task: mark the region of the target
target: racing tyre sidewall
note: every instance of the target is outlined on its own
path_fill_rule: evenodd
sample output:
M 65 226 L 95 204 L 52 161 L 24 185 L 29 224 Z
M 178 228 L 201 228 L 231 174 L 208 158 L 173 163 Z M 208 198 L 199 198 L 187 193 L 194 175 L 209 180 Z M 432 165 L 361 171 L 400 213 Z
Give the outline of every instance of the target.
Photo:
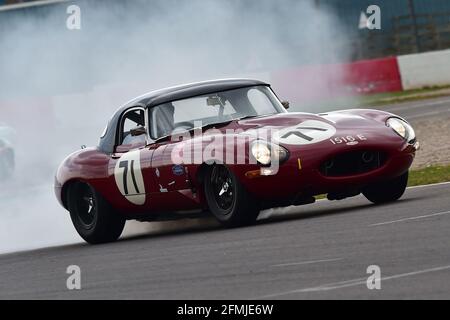
M 375 204 L 382 204 L 396 201 L 402 197 L 406 189 L 408 182 L 409 172 L 407 172 L 394 179 L 374 184 L 367 187 L 363 190 L 363 195 L 370 201 Z
M 68 191 L 68 207 L 73 225 L 80 236 L 87 242 L 91 244 L 96 244 L 112 242 L 119 238 L 123 230 L 125 224 L 125 220 L 121 215 L 114 211 L 110 204 L 91 186 L 85 183 L 77 182 L 70 185 Z
M 206 174 L 204 184 L 204 193 L 210 211 L 220 223 L 226 227 L 239 227 L 253 224 L 256 220 L 260 210 L 257 202 L 252 195 L 248 193 L 244 186 L 240 182 L 239 180 L 229 168 L 223 165 L 211 165 Z M 226 188 L 227 192 L 232 194 L 227 196 L 225 201 L 220 201 L 220 194 L 224 189 L 219 186 L 224 183 L 227 183 L 228 187 Z M 218 174 L 222 176 L 222 179 L 217 179 Z M 216 181 L 220 181 L 219 185 Z

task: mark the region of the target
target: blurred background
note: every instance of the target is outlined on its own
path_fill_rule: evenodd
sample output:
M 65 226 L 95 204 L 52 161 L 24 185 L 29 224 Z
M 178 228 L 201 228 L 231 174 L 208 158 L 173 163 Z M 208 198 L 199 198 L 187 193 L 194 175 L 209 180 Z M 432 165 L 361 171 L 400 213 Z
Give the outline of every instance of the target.
M 9 138 L 16 155 L 16 169 L 12 178 L 0 182 L 0 252 L 78 241 L 67 214 L 56 202 L 52 192 L 53 174 L 66 155 L 84 145 L 95 145 L 109 118 L 118 107 L 137 95 L 167 86 L 188 82 L 230 77 L 252 77 L 270 82 L 280 97 L 291 102 L 291 111 L 320 111 L 368 105 L 378 102 L 381 95 L 434 87 L 447 87 L 450 83 L 450 0 L 267 0 L 253 1 L 231 0 L 83 0 L 77 1 L 55 0 L 30 1 L 0 0 L 0 125 L 15 130 L 14 138 Z M 380 30 L 370 28 L 368 7 L 374 4 L 379 7 Z M 72 17 L 71 4 L 79 7 L 80 29 L 69 29 L 66 22 Z

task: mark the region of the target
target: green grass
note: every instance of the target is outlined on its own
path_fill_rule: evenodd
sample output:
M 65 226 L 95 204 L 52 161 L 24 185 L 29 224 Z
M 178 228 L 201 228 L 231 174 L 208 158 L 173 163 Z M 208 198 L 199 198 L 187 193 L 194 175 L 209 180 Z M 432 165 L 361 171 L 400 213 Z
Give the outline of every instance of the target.
M 409 180 L 408 186 L 413 186 L 431 184 L 445 182 L 450 182 L 450 165 L 437 165 L 415 170 L 411 170 Z
M 450 165 L 436 165 L 428 167 L 420 169 L 412 170 L 411 169 L 410 173 L 408 185 L 409 187 L 413 186 L 424 185 L 439 183 L 446 182 L 450 182 Z M 319 195 L 315 197 L 317 200 L 326 198 L 326 195 Z
M 365 96 L 360 97 L 360 105 L 365 107 L 378 106 L 389 104 L 412 101 L 416 101 L 425 99 L 441 97 L 442 96 L 447 96 L 448 94 L 447 90 L 445 90 L 450 88 L 449 86 L 442 86 L 440 87 L 429 87 L 421 89 L 396 92 L 392 92 L 376 94 Z

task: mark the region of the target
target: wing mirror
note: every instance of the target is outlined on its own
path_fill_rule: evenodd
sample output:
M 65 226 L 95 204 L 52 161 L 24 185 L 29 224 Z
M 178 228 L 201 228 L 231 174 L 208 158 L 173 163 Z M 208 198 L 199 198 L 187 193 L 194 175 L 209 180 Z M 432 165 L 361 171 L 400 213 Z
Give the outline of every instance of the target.
M 146 128 L 142 126 L 141 126 L 134 128 L 130 130 L 131 137 L 132 136 L 139 136 L 143 135 L 147 133 Z
M 290 102 L 288 101 L 283 101 L 281 102 L 283 106 L 285 109 L 289 109 L 290 107 Z

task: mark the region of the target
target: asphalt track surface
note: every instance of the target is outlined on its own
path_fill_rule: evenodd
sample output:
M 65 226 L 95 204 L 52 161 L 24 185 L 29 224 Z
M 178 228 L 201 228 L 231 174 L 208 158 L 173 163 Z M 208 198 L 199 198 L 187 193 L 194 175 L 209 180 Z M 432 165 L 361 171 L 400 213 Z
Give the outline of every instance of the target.
M 417 120 L 421 120 L 436 117 L 445 117 L 450 116 L 450 97 L 442 97 L 425 100 L 420 100 L 411 102 L 407 102 L 381 107 L 375 107 L 376 109 L 385 110 L 401 116 L 413 123 Z
M 211 220 L 172 231 L 160 231 L 123 239 L 116 243 L 98 246 L 92 246 L 81 243 L 32 251 L 0 255 L 0 299 L 417 299 L 450 299 L 450 183 L 409 189 L 401 200 L 392 204 L 377 206 L 371 204 L 362 196 L 338 202 L 320 201 L 312 205 L 263 212 L 263 218 L 255 226 L 230 230 L 220 228 Z M 441 115 L 450 112 L 450 97 L 383 108 L 399 114 L 410 120 Z M 68 265 L 78 265 L 81 269 L 81 290 L 69 291 L 66 286 Z M 382 278 L 380 290 L 368 290 L 366 283 L 368 277 L 367 268 L 372 265 L 379 266 Z

